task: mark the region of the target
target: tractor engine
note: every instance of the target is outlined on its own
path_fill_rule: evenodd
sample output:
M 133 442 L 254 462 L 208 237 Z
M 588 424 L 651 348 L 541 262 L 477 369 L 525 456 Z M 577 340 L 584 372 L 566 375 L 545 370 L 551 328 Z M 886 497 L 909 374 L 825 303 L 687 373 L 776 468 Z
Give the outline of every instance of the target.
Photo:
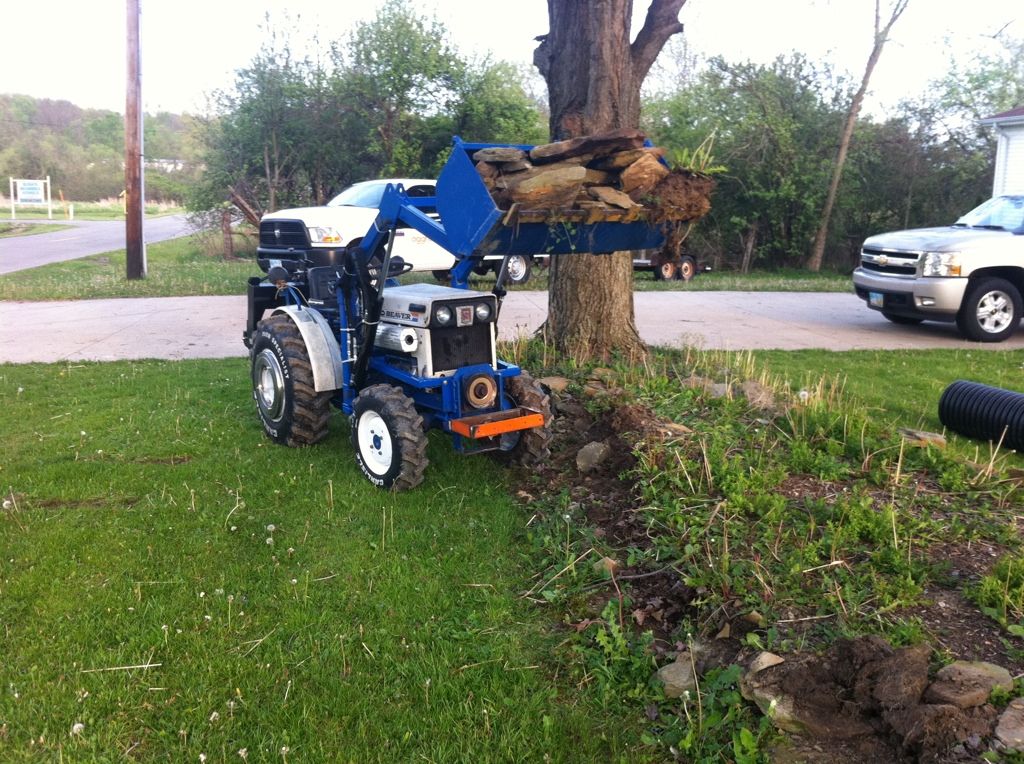
M 420 378 L 443 378 L 469 366 L 485 364 L 492 368 L 496 366 L 495 344 L 496 336 L 497 300 L 493 294 L 430 284 L 412 284 L 385 289 L 375 344 L 378 350 L 387 350 L 391 364 Z

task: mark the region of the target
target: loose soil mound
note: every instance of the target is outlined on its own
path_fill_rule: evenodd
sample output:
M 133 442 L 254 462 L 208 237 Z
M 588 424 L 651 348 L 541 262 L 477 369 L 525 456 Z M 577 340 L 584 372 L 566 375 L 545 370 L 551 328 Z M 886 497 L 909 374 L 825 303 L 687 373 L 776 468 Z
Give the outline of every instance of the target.
M 897 649 L 878 637 L 838 640 L 822 653 L 810 647 L 804 652 L 785 655 L 785 662 L 744 679 L 744 696 L 758 703 L 769 716 L 778 713 L 769 699 L 783 699 L 794 721 L 788 728 L 775 717 L 776 725 L 793 733 L 772 756 L 779 762 L 974 762 L 987 749 L 998 710 L 988 704 L 966 709 L 924 700 L 933 646 L 956 658 L 991 660 L 1017 674 L 1023 670 L 1019 654 L 1012 652 L 998 626 L 956 590 L 963 582 L 985 574 L 1000 550 L 968 545 L 964 548 L 943 546 L 936 551 L 952 562 L 950 589 L 935 588 L 936 603 L 909 608 L 893 616 L 920 616 L 933 644 Z M 605 406 L 589 407 L 568 393 L 552 395 L 556 413 L 551 461 L 541 467 L 537 479 L 549 496 L 568 495 L 573 504 L 584 511 L 596 537 L 613 549 L 650 547 L 649 526 L 637 488 L 630 476 L 641 442 L 688 437 L 688 429 L 667 421 L 603 379 L 590 379 L 583 396 L 603 401 Z M 746 633 L 765 626 L 750 618 L 726 616 L 725 622 L 699 609 L 699 593 L 674 568 L 621 567 L 614 579 L 629 593 L 631 623 L 654 635 L 653 649 L 660 664 L 687 648 L 694 649 L 698 673 L 732 663 L 746 665 L 754 655 L 743 639 Z M 844 490 L 841 485 L 793 475 L 778 488 L 783 496 L 833 495 Z M 575 460 L 580 448 L 597 440 L 609 445 L 611 456 L 596 468 L 581 474 Z M 814 619 L 776 627 L 796 639 L 809 638 Z M 696 636 L 698 644 L 683 644 L 678 630 L 683 622 L 702 625 L 707 633 Z

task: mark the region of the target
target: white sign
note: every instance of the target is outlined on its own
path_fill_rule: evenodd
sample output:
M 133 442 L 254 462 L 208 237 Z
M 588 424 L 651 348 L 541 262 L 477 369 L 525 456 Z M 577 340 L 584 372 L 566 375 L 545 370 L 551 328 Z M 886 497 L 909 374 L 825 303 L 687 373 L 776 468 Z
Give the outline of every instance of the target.
M 45 190 L 45 180 L 23 179 L 15 179 L 16 193 L 16 201 L 21 204 L 45 204 L 47 201 Z
M 11 213 L 11 218 L 16 220 L 16 205 L 46 205 L 48 214 L 48 218 L 52 219 L 51 180 L 48 175 L 45 179 L 15 179 L 9 176 Z

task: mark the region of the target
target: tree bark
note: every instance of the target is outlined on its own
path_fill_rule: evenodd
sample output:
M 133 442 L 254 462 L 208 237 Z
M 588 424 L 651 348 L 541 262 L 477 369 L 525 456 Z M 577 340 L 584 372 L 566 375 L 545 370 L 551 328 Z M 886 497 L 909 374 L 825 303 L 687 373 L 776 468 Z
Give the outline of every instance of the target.
M 651 0 L 643 27 L 630 44 L 631 0 L 548 0 L 550 30 L 536 50 L 533 61 L 548 84 L 551 140 L 555 141 L 621 128 L 639 127 L 641 85 L 663 45 L 683 28 L 677 17 L 686 0 Z M 603 256 L 581 254 L 552 257 L 549 281 L 549 316 L 542 331 L 559 351 L 579 361 L 607 358 L 615 352 L 633 358 L 647 352 L 634 323 L 632 253 L 620 252 Z
M 823 260 L 828 230 L 852 135 L 873 71 L 881 55 L 884 45 L 893 26 L 905 10 L 909 0 L 895 0 L 891 10 L 891 15 L 883 28 L 881 24 L 880 7 L 881 0 L 876 0 L 875 7 L 874 42 L 860 86 L 852 99 L 842 133 L 832 176 L 820 223 L 806 267 L 813 272 L 820 271 Z

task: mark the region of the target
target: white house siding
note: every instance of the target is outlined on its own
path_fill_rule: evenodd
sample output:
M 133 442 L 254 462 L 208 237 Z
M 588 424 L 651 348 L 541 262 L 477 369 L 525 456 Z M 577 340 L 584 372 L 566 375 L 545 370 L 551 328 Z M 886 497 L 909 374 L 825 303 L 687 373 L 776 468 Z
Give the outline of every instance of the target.
M 998 143 L 994 182 L 993 195 L 1016 193 L 1024 193 L 1024 124 L 1014 124 L 998 126 Z

